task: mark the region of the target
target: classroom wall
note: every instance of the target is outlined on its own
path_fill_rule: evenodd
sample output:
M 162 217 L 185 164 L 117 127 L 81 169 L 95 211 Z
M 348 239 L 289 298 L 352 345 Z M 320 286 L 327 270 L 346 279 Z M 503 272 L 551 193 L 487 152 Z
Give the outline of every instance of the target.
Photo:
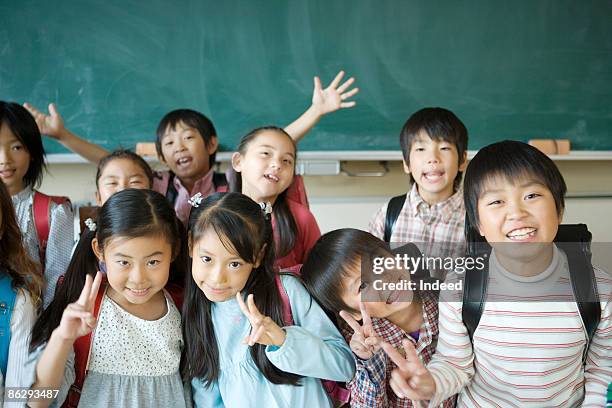
M 408 191 L 408 180 L 399 162 L 391 162 L 389 166 L 390 172 L 383 177 L 306 176 L 305 180 L 313 213 L 316 217 L 323 232 L 343 227 L 352 227 L 366 229 L 369 221 L 376 210 L 392 196 Z M 569 196 L 579 194 L 606 195 L 610 196 L 605 198 L 567 198 L 564 222 L 570 223 L 583 222 L 587 224 L 592 232 L 594 241 L 605 242 L 612 242 L 612 161 L 570 161 L 557 163 L 567 182 Z M 49 166 L 50 173 L 45 177 L 41 191 L 51 194 L 67 195 L 77 204 L 94 201 L 95 183 L 95 167 L 89 164 L 75 163 L 73 164 L 53 164 Z M 362 171 L 376 171 L 380 169 L 379 162 L 348 162 L 343 167 L 353 172 Z

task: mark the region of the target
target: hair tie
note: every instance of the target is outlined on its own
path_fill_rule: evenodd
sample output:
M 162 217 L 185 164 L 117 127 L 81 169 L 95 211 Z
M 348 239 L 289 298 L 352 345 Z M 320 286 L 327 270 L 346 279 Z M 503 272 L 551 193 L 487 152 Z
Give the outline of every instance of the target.
M 87 227 L 91 232 L 95 232 L 97 228 L 97 224 L 95 222 L 92 218 L 87 218 L 84 222 Z
M 267 216 L 272 214 L 273 210 L 273 208 L 270 202 L 260 202 L 259 205 L 261 209 L 264 213 Z
M 188 201 L 188 202 L 192 207 L 197 208 L 198 208 L 201 203 L 204 199 L 203 194 L 198 192 L 198 193 L 191 197 Z

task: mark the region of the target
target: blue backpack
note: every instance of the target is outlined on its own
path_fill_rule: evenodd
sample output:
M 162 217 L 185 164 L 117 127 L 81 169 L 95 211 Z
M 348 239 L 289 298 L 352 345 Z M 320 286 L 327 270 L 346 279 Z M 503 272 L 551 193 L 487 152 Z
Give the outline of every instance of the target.
M 17 294 L 13 287 L 11 277 L 3 271 L 0 271 L 0 367 L 3 377 L 6 378 L 6 374 L 11 336 L 11 330 L 10 326 L 12 313 L 14 309 L 15 302 Z

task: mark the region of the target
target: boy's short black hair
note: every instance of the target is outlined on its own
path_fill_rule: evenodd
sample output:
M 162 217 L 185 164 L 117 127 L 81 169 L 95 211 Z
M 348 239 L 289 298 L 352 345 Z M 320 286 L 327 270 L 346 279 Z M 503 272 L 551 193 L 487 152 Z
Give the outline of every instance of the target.
M 216 137 L 217 133 L 211 120 L 201 113 L 190 109 L 178 109 L 168 113 L 161 119 L 156 132 L 157 135 L 155 144 L 157 153 L 160 157 L 165 159 L 162 152 L 161 144 L 163 136 L 168 128 L 173 129 L 181 122 L 188 127 L 195 129 L 199 132 L 204 141 L 206 147 L 209 145 L 213 137 Z M 209 157 L 209 165 L 212 166 L 215 162 L 216 152 L 213 152 Z
M 422 130 L 432 139 L 437 141 L 442 140 L 454 144 L 458 152 L 459 164 L 463 162 L 464 155 L 468 147 L 468 132 L 462 121 L 452 111 L 439 107 L 432 108 L 424 108 L 411 115 L 402 128 L 400 135 L 400 143 L 405 162 L 409 165 L 409 159 L 411 147 L 414 141 L 419 135 Z M 462 172 L 458 172 L 454 182 L 455 191 L 459 186 L 462 178 Z M 411 174 L 411 181 L 414 181 Z
M 558 214 L 561 214 L 565 206 L 564 200 L 567 189 L 564 179 L 556 165 L 548 156 L 532 146 L 522 142 L 506 140 L 488 145 L 480 150 L 470 162 L 466 170 L 464 185 L 464 199 L 466 211 L 467 227 L 477 228 L 479 224 L 478 209 L 478 201 L 483 191 L 484 185 L 493 178 L 500 177 L 510 180 L 516 180 L 526 176 L 534 179 L 546 186 L 552 194 Z
M 30 155 L 30 161 L 28 169 L 23 179 L 23 183 L 25 187 L 38 188 L 41 184 L 44 172 L 46 170 L 45 155 L 41 134 L 34 118 L 24 107 L 17 103 L 11 102 L 0 101 L 0 126 L 7 126 L 24 146 Z

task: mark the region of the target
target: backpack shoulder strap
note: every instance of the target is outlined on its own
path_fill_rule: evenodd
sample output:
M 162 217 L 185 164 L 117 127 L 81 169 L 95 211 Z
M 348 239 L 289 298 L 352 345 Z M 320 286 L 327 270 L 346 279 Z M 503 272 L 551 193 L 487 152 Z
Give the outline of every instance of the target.
M 12 284 L 12 280 L 10 276 L 4 272 L 0 272 L 0 354 L 0 368 L 2 372 L 3 378 L 6 378 L 6 374 L 11 336 L 11 332 L 10 328 L 12 313 L 14 309 L 17 293 Z
M 391 199 L 388 204 L 386 213 L 384 231 L 384 241 L 388 243 L 390 240 L 393 229 L 406 200 L 407 194 L 396 196 Z
M 172 299 L 179 311 L 180 312 L 182 308 L 184 296 L 184 289 L 178 285 L 174 284 L 170 284 L 166 285 L 165 289 L 168 293 Z
M 33 217 L 39 243 L 39 257 L 41 264 L 44 263 L 46 249 L 50 228 L 50 213 L 51 197 L 36 191 L 35 190 L 33 200 Z
M 33 215 L 35 227 L 37 233 L 39 244 L 39 256 L 40 262 L 44 265 L 47 244 L 48 242 L 50 230 L 50 218 L 51 202 L 60 205 L 67 203 L 70 204 L 70 200 L 66 197 L 46 195 L 38 191 L 34 191 L 33 200 Z
M 86 377 L 93 340 L 93 332 L 88 334 L 77 339 L 74 344 L 75 360 L 75 380 L 70 388 L 64 404 L 61 406 L 64 408 L 73 407 L 77 407 L 79 402 L 82 388 Z M 94 316 L 98 318 L 102 301 L 106 292 L 107 285 L 104 281 L 97 295 L 94 307 Z
M 215 192 L 227 192 L 229 188 L 228 183 L 228 181 L 225 174 L 216 172 L 214 172 L 213 175 L 213 185 Z
M 286 191 L 286 197 L 291 200 L 303 205 L 309 209 L 309 204 L 308 200 L 304 181 L 303 176 L 299 175 L 295 175 L 292 182 Z
M 166 193 L 165 194 L 167 200 L 171 205 L 173 208 L 175 203 L 178 193 L 175 186 L 174 187 L 174 182 L 175 174 L 172 172 L 170 172 L 167 181 Z
M 597 285 L 593 268 L 589 258 L 581 249 L 575 248 L 568 248 L 568 246 L 563 246 L 567 256 L 571 282 L 574 295 L 587 336 L 587 345 L 584 352 L 583 359 L 583 363 L 585 363 L 589 347 L 595 334 L 601 318 L 601 307 L 599 300 Z
M 294 321 L 292 315 L 290 300 L 288 294 L 286 290 L 282 284 L 279 273 L 275 273 L 275 282 L 277 286 L 280 295 L 283 303 L 283 318 L 285 325 L 293 325 Z
M 488 259 L 483 269 L 474 268 L 464 275 L 463 290 L 462 317 L 463 322 L 467 329 L 471 341 L 473 342 L 473 337 L 474 333 L 477 328 L 483 312 L 484 308 L 488 285 L 489 269 L 489 263 Z

